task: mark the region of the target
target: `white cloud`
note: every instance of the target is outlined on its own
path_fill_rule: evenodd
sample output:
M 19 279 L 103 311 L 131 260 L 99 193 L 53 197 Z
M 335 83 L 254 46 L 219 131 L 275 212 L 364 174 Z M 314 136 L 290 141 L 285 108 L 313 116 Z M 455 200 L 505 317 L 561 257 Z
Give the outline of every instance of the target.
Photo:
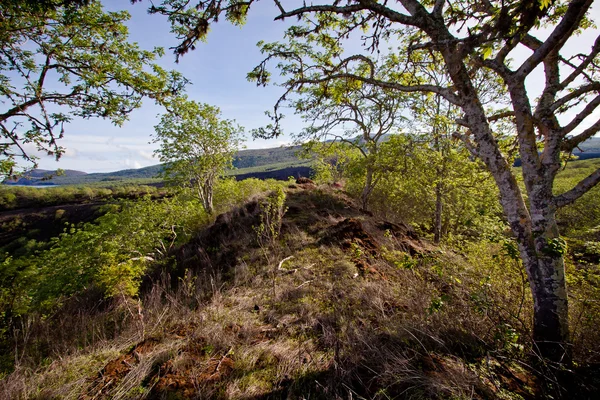
M 62 157 L 67 158 L 77 158 L 79 153 L 78 153 L 77 149 L 72 147 L 67 147 Z
M 142 167 L 142 164 L 138 161 L 134 159 L 127 158 L 121 163 L 125 166 L 124 167 L 131 169 L 129 168 L 137 169 Z
M 151 152 L 143 150 L 138 150 L 137 153 L 138 155 L 147 160 L 157 161 L 156 160 L 156 158 L 154 156 L 153 152 Z

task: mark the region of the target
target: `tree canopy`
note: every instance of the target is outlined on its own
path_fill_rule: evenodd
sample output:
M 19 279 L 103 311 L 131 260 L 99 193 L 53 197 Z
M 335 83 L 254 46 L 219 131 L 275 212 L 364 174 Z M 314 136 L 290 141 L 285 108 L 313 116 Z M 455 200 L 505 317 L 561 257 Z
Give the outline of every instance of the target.
M 194 188 L 205 209 L 209 214 L 213 212 L 213 192 L 216 181 L 227 169 L 232 167 L 233 157 L 241 142 L 240 136 L 244 129 L 233 121 L 220 119 L 220 108 L 182 98 L 179 98 L 170 103 L 168 112 L 162 116 L 159 124 L 155 128 L 156 132 L 153 143 L 159 143 L 160 147 L 155 151 L 161 162 L 166 163 L 164 175 L 168 178 L 184 186 L 190 186 Z
M 496 182 L 505 216 L 518 243 L 520 256 L 528 275 L 534 302 L 534 338 L 541 354 L 555 361 L 568 360 L 568 306 L 563 258 L 564 251 L 555 218 L 556 210 L 575 201 L 600 181 L 600 168 L 557 197 L 553 192 L 553 183 L 561 165 L 561 153 L 571 151 L 579 144 L 600 131 L 597 111 L 600 104 L 600 35 L 586 48 L 572 52 L 566 44 L 580 32 L 594 28 L 589 18 L 593 0 L 549 1 L 509 0 L 505 1 L 401 0 L 394 2 L 369 0 L 323 1 L 293 5 L 274 0 L 278 13 L 274 19 L 296 18 L 300 22 L 287 30 L 284 43 L 260 44 L 266 59 L 248 76 L 260 85 L 268 84 L 270 76 L 270 61 L 274 61 L 284 79 L 285 92 L 282 98 L 308 85 L 329 85 L 338 80 L 355 81 L 405 93 L 435 93 L 460 109 L 463 115 L 456 122 L 463 126 L 454 134 L 484 163 Z M 193 48 L 196 41 L 204 38 L 211 24 L 223 17 L 236 24 L 242 24 L 256 0 L 198 1 L 182 3 L 176 0 L 165 0 L 149 11 L 167 14 L 181 42 L 176 51 L 178 56 Z M 513 124 L 515 144 L 521 159 L 525 191 L 521 189 L 507 156 L 495 135 L 494 123 L 504 118 L 510 118 Z M 491 102 L 476 82 L 484 74 L 504 87 L 507 95 Z M 538 71 L 543 75 L 544 81 L 540 96 L 528 92 L 526 79 Z M 446 79 L 436 82 L 424 71 L 435 64 L 441 67 Z M 280 134 L 278 102 L 272 115 L 275 123 L 270 127 L 274 135 Z M 389 65 L 386 76 L 377 76 L 375 66 L 381 59 Z M 362 42 L 362 51 L 348 51 L 343 47 L 354 39 Z M 514 57 L 516 48 L 527 53 L 522 59 Z
M 365 167 L 364 173 L 365 177 L 361 197 L 362 209 L 368 209 L 369 198 L 373 190 L 379 181 L 383 172 L 391 169 L 389 165 L 377 169 L 377 155 L 381 142 L 390 134 L 399 133 L 406 118 L 402 116 L 406 103 L 404 96 L 380 88 L 364 85 L 358 82 L 354 85 L 338 81 L 336 86 L 326 88 L 319 86 L 306 88 L 299 91 L 300 98 L 291 102 L 291 106 L 299 113 L 303 115 L 304 120 L 310 123 L 300 134 L 296 135 L 298 140 L 315 139 L 321 140 L 332 139 L 344 142 L 355 148 L 363 158 Z
M 75 117 L 89 118 L 96 117 L 106 118 L 117 124 L 122 124 L 132 110 L 140 106 L 143 97 L 148 97 L 160 103 L 181 91 L 187 82 L 178 72 L 165 70 L 153 63 L 163 53 L 163 49 L 141 50 L 137 44 L 128 42 L 128 31 L 125 23 L 130 17 L 127 12 L 105 12 L 98 1 L 52 1 L 26 3 L 7 1 L 0 4 L 0 100 L 3 105 L 0 114 L 0 175 L 11 174 L 21 158 L 35 165 L 35 151 L 41 151 L 58 158 L 65 152 L 59 141 L 63 136 L 66 124 Z

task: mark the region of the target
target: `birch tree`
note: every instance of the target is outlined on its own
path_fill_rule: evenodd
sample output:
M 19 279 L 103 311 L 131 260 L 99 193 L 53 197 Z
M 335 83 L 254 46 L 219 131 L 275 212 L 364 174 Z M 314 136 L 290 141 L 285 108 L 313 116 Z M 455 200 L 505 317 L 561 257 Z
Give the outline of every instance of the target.
M 475 156 L 483 161 L 498 186 L 504 214 L 518 243 L 520 256 L 527 273 L 534 302 L 534 322 L 533 337 L 540 355 L 557 362 L 568 361 L 569 326 L 564 264 L 565 247 L 558 230 L 555 217 L 557 209 L 573 203 L 600 181 L 600 170 L 595 171 L 560 196 L 553 195 L 553 183 L 561 165 L 560 152 L 569 152 L 599 131 L 598 107 L 600 103 L 600 36 L 588 19 L 594 0 L 548 1 L 500 0 L 470 1 L 440 0 L 414 0 L 382 1 L 371 0 L 317 1 L 290 7 L 289 3 L 273 0 L 278 11 L 275 20 L 298 19 L 299 24 L 288 29 L 285 43 L 261 44 L 266 60 L 250 74 L 259 84 L 267 84 L 270 76 L 267 66 L 270 60 L 279 60 L 280 72 L 285 78 L 285 95 L 305 84 L 319 84 L 339 78 L 350 79 L 400 92 L 422 92 L 438 94 L 463 112 L 460 122 L 466 129 L 459 135 Z M 166 0 L 150 11 L 168 14 L 181 41 L 176 51 L 179 56 L 192 49 L 197 40 L 204 38 L 211 23 L 223 16 L 235 24 L 242 24 L 256 0 L 192 1 L 187 7 L 174 0 Z M 491 124 L 503 117 L 513 118 L 524 184 L 524 192 L 494 134 Z M 493 72 L 508 92 L 508 111 L 485 106 L 474 82 L 476 72 L 483 70 Z M 448 80 L 447 86 L 412 78 L 418 73 L 410 59 L 415 54 L 438 56 Z M 385 77 L 377 77 L 373 71 L 379 48 L 391 46 L 388 62 L 397 65 L 396 71 Z M 525 80 L 534 74 L 544 77 L 540 96 L 529 91 Z M 349 54 L 343 50 L 343 43 L 361 36 L 364 51 Z M 590 31 L 593 43 L 577 44 L 577 35 L 583 31 Z M 278 123 L 281 116 L 277 106 L 273 113 L 273 134 L 279 134 Z M 526 56 L 516 59 L 514 50 L 523 51 Z
M 159 143 L 160 147 L 155 152 L 161 162 L 166 163 L 164 173 L 165 177 L 185 187 L 193 188 L 208 214 L 213 214 L 213 194 L 216 181 L 224 173 L 227 168 L 232 168 L 233 157 L 241 143 L 240 135 L 244 130 L 235 121 L 220 119 L 220 108 L 181 98 L 173 101 L 169 106 L 169 112 L 163 115 L 159 124 L 155 126 L 154 143 Z

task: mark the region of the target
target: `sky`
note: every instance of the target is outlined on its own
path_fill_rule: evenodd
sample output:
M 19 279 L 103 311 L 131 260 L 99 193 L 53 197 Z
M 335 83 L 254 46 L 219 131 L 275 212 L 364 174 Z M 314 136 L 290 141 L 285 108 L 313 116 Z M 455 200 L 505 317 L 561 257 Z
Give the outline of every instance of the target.
M 271 109 L 282 93 L 282 89 L 274 86 L 260 87 L 246 80 L 246 76 L 262 59 L 257 43 L 261 40 L 274 41 L 282 38 L 287 23 L 273 20 L 277 11 L 272 2 L 259 2 L 250 14 L 247 24 L 242 29 L 224 22 L 213 25 L 206 43 L 199 43 L 194 51 L 189 51 L 177 64 L 171 48 L 178 44 L 165 16 L 147 14 L 148 0 L 132 5 L 127 0 L 106 0 L 102 3 L 107 11 L 128 10 L 132 16 L 128 24 L 130 41 L 138 42 L 141 48 L 149 50 L 157 46 L 165 48 L 165 56 L 156 62 L 164 68 L 178 70 L 193 83 L 185 89 L 190 99 L 218 106 L 222 113 L 222 118 L 233 119 L 246 129 L 246 148 L 266 148 L 290 144 L 292 140 L 288 133 L 301 131 L 303 124 L 298 116 L 287 115 L 284 121 L 284 136 L 270 140 L 253 140 L 249 132 L 271 122 L 263 113 Z M 158 145 L 149 143 L 162 110 L 150 100 L 146 100 L 141 108 L 134 110 L 126 123 L 119 127 L 101 119 L 74 119 L 65 129 L 65 137 L 59 142 L 67 150 L 58 162 L 44 155 L 39 161 L 39 168 L 52 170 L 57 168 L 81 170 L 87 172 L 107 172 L 131 168 L 138 168 L 158 164 L 159 160 L 152 156 Z
M 270 41 L 281 40 L 286 27 L 294 22 L 272 21 L 278 11 L 272 1 L 258 1 L 249 14 L 247 24 L 240 28 L 223 21 L 212 26 L 206 43 L 198 43 L 195 50 L 189 52 L 176 63 L 171 47 L 178 45 L 177 38 L 172 34 L 166 16 L 147 14 L 149 0 L 132 5 L 127 0 L 103 0 L 106 11 L 128 10 L 132 16 L 128 24 L 131 41 L 139 43 L 140 47 L 148 50 L 158 46 L 165 48 L 165 56 L 156 62 L 166 69 L 176 69 L 193 83 L 187 87 L 187 94 L 191 99 L 220 107 L 223 118 L 234 119 L 247 130 L 246 148 L 263 148 L 287 145 L 293 142 L 290 134 L 300 132 L 304 125 L 299 117 L 288 111 L 283 122 L 284 135 L 270 140 L 253 139 L 249 132 L 271 122 L 263 113 L 271 109 L 284 90 L 276 86 L 259 87 L 246 80 L 246 74 L 263 60 L 256 43 L 261 40 Z M 107 172 L 155 165 L 160 161 L 152 156 L 157 144 L 151 144 L 151 136 L 163 110 L 147 99 L 142 107 L 132 112 L 129 120 L 120 127 L 98 118 L 88 120 L 78 119 L 72 121 L 65 129 L 65 137 L 60 143 L 67 150 L 58 163 L 50 157 L 42 156 L 39 162 L 39 168 L 53 170 L 57 168 L 79 170 L 87 172 Z M 571 39 L 565 48 L 574 53 L 587 51 L 598 33 L 597 29 Z M 543 84 L 543 71 L 531 73 L 527 81 L 528 90 L 532 96 L 537 96 Z M 517 62 L 528 55 L 526 51 L 518 50 L 511 54 Z M 591 13 L 593 17 L 600 14 L 600 4 L 595 4 Z M 591 120 L 597 120 L 600 115 L 598 111 Z M 574 109 L 571 116 L 578 110 Z

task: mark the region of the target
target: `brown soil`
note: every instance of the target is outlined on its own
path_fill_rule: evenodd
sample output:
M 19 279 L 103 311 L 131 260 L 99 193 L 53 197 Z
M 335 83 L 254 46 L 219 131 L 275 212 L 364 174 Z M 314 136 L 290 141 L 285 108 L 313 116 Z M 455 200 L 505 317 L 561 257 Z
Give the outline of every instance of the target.
M 230 212 L 219 215 L 211 226 L 200 233 L 191 241 L 177 250 L 176 254 L 178 270 L 174 275 L 176 279 L 187 269 L 193 271 L 200 271 L 210 273 L 216 270 L 226 272 L 237 263 L 238 258 L 246 252 L 247 248 L 254 246 L 255 233 L 252 227 L 259 224 L 259 215 L 260 211 L 259 200 L 249 202 L 245 205 Z
M 204 361 L 204 357 L 200 354 L 194 351 L 187 351 L 179 357 L 186 357 L 187 368 L 176 367 L 173 360 L 169 360 L 160 366 L 159 370 L 155 376 L 149 380 L 155 383 L 151 392 L 149 398 L 162 398 L 162 395 L 167 393 L 172 396 L 176 394 L 184 398 L 193 398 L 198 392 L 199 386 L 206 387 L 216 383 L 229 375 L 234 369 L 235 364 L 233 359 L 226 355 L 211 357 L 208 361 Z
M 369 233 L 365 231 L 361 222 L 354 218 L 346 218 L 346 219 L 327 229 L 324 237 L 321 239 L 320 244 L 325 245 L 335 244 L 346 250 L 351 250 L 354 246 L 358 246 L 372 256 L 377 256 L 379 252 L 379 245 L 373 237 Z
M 80 397 L 81 400 L 87 400 L 105 398 L 105 395 L 139 363 L 140 357 L 151 352 L 155 348 L 159 341 L 155 339 L 146 339 L 138 344 L 131 350 L 127 353 L 109 362 L 102 370 L 89 386 L 86 394 Z

